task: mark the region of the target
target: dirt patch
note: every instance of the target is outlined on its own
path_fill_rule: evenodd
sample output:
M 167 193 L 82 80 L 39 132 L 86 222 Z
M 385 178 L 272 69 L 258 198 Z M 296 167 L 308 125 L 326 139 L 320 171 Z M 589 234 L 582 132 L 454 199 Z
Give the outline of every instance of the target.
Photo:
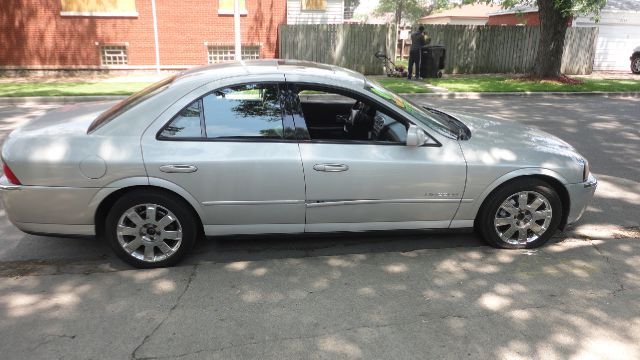
M 540 83 L 558 84 L 573 85 L 579 85 L 584 83 L 584 81 L 580 79 L 573 78 L 563 75 L 556 77 L 548 77 L 542 78 L 529 75 L 530 76 L 515 77 L 514 79 L 522 81 L 526 81 Z

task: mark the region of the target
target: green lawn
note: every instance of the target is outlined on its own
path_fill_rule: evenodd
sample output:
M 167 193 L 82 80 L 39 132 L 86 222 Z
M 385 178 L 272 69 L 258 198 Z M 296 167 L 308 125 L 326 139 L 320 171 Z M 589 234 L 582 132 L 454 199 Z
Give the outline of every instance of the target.
M 46 96 L 78 96 L 101 95 L 128 95 L 142 89 L 151 83 L 119 82 L 81 83 L 70 82 L 66 83 L 50 82 L 52 83 L 0 83 L 0 97 Z
M 433 92 L 426 86 L 426 82 L 412 80 L 411 82 L 405 78 L 378 77 L 373 79 L 391 91 L 397 93 L 428 93 Z
M 428 83 L 434 86 L 441 87 L 453 92 L 548 92 L 552 91 L 559 92 L 590 92 L 594 91 L 617 92 L 627 92 L 640 91 L 640 80 L 595 80 L 587 79 L 581 84 L 572 85 L 549 81 L 530 81 L 501 76 L 489 76 L 485 77 L 458 77 L 422 80 L 423 82 Z M 402 79 L 379 78 L 378 81 L 384 86 L 395 92 L 404 93 L 411 93 L 422 92 L 423 86 L 420 81 L 409 81 Z

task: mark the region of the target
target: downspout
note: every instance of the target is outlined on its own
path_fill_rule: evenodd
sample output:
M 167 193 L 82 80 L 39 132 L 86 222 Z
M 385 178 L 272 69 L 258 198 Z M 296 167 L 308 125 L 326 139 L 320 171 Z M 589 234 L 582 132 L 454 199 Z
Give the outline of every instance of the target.
M 157 20 L 156 9 L 156 5 L 155 0 L 151 0 L 152 6 L 153 23 L 154 33 L 155 50 L 156 68 L 157 73 L 160 73 L 160 61 L 159 48 L 158 31 Z
M 240 24 L 240 0 L 234 0 L 234 22 L 235 44 L 235 61 L 241 61 L 241 47 Z

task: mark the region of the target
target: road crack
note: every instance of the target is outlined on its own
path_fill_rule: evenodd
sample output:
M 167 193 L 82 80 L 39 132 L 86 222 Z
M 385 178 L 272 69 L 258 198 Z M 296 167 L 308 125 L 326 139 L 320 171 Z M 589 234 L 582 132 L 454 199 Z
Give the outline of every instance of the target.
M 607 264 L 611 271 L 611 276 L 615 284 L 617 284 L 617 287 L 611 291 L 611 295 L 616 296 L 620 293 L 625 291 L 625 288 L 621 278 L 620 274 L 617 269 L 612 262 L 609 256 L 605 254 L 603 250 L 596 244 L 591 239 L 587 238 L 586 241 L 588 241 L 593 248 L 595 249 L 598 254 L 604 258 Z
M 198 266 L 197 264 L 193 266 L 192 271 L 182 292 L 178 296 L 175 303 L 169 310 L 166 315 L 152 330 L 149 334 L 145 336 L 140 344 L 135 348 L 131 354 L 130 359 L 135 360 L 148 359 L 146 358 L 138 358 L 136 354 L 148 341 L 170 317 L 174 311 L 179 305 L 183 297 L 189 289 L 196 275 Z
M 289 337 L 276 337 L 272 339 L 266 339 L 259 341 L 254 341 L 235 343 L 229 343 L 222 346 L 197 350 L 179 354 L 166 355 L 137 358 L 134 360 L 149 360 L 178 359 L 203 353 L 215 353 L 231 349 L 240 348 L 248 346 L 263 345 L 270 343 L 281 343 L 286 341 L 299 340 L 307 340 L 336 335 L 342 333 L 356 331 L 363 329 L 381 329 L 400 326 L 408 326 L 433 320 L 442 320 L 450 318 L 455 318 L 467 320 L 504 315 L 500 313 L 491 313 L 470 315 L 450 314 L 439 316 L 432 316 L 432 314 L 423 312 L 412 318 L 402 321 L 393 322 L 382 324 L 360 325 L 338 329 L 331 330 L 323 333 Z M 546 305 L 536 305 L 512 310 L 520 310 L 539 309 L 552 307 L 550 303 Z

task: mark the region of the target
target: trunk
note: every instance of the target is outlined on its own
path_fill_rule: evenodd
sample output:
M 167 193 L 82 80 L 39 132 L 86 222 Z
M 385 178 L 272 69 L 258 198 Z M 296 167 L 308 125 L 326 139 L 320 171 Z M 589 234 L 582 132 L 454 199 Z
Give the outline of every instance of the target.
M 563 9 L 570 9 L 571 4 L 571 0 L 537 0 L 541 24 L 540 27 L 541 34 L 538 46 L 537 58 L 534 69 L 534 74 L 539 77 L 557 77 L 561 75 L 561 67 L 565 36 L 569 17 L 563 13 Z

